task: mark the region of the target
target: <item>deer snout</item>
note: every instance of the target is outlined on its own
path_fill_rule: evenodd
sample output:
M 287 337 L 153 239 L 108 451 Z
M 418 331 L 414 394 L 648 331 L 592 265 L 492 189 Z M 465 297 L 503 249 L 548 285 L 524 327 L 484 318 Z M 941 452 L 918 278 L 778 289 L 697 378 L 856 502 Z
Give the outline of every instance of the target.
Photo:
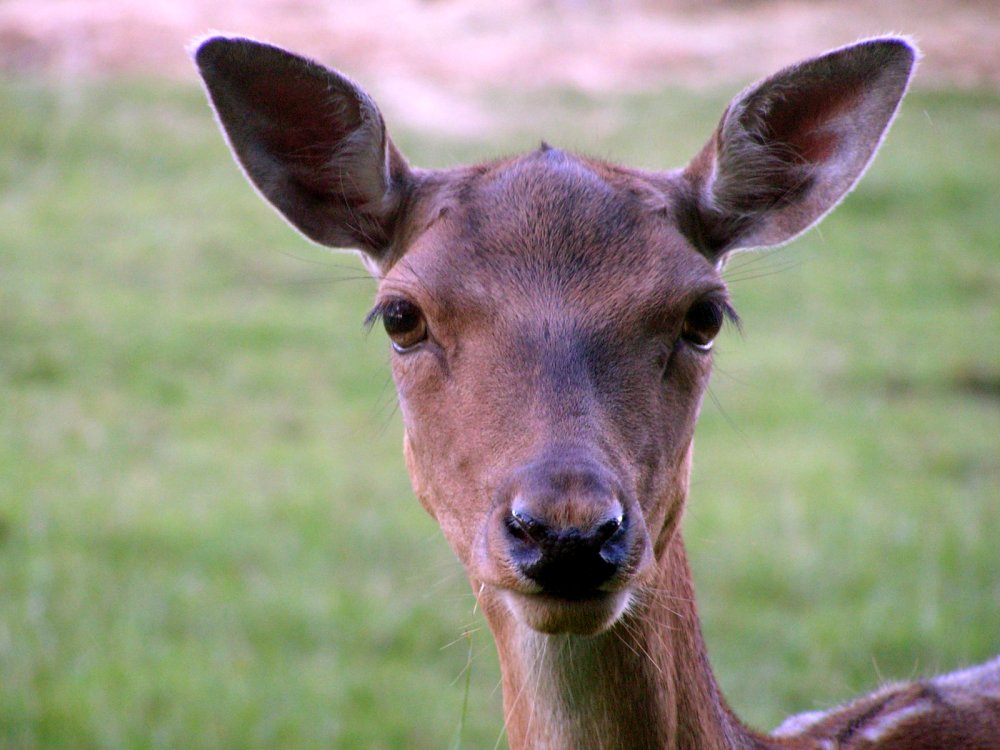
M 521 576 L 537 585 L 542 593 L 565 599 L 580 599 L 597 594 L 626 568 L 629 560 L 632 522 L 621 492 L 609 472 L 594 462 L 569 462 L 549 459 L 532 464 L 518 472 L 507 490 L 510 498 L 509 510 L 503 519 L 508 558 Z

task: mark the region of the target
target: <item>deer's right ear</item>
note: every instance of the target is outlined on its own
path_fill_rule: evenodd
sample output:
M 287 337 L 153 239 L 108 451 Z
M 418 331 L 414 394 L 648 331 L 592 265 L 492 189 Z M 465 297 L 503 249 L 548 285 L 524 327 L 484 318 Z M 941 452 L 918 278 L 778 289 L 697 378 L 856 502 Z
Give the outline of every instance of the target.
M 227 140 L 250 181 L 283 216 L 310 239 L 332 247 L 357 248 L 366 252 L 377 264 L 388 259 L 396 220 L 413 177 L 406 163 L 387 136 L 382 116 L 368 95 L 349 79 L 316 63 L 273 46 L 242 38 L 212 37 L 199 45 L 193 55 Z
M 851 190 L 874 156 L 906 90 L 917 56 L 917 50 L 904 39 L 887 37 L 863 41 L 802 62 L 753 85 L 733 100 L 708 144 L 681 173 L 687 192 L 680 214 L 681 229 L 708 259 L 720 265 L 733 250 L 783 244 L 815 224 Z

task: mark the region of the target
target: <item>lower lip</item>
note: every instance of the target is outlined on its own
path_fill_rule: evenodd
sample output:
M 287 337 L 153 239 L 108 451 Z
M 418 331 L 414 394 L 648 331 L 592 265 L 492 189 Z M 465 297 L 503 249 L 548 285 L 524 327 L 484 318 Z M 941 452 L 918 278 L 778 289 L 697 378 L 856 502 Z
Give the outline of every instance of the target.
M 548 634 L 596 635 L 608 629 L 618 621 L 628 605 L 631 597 L 628 591 L 605 593 L 578 599 L 567 599 L 541 594 L 525 594 L 507 591 L 505 597 L 508 608 L 516 619 L 534 630 Z

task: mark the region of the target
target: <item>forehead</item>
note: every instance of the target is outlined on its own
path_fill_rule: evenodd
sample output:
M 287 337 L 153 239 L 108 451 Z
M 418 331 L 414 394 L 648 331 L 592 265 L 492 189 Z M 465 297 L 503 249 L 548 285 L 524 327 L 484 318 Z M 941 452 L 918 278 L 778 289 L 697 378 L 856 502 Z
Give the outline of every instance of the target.
M 387 273 L 387 283 L 403 282 L 433 295 L 436 302 L 479 308 L 511 307 L 521 309 L 570 304 L 580 307 L 624 307 L 648 297 L 652 303 L 671 297 L 685 297 L 722 285 L 715 268 L 682 237 L 671 220 L 672 209 L 669 177 L 658 180 L 643 174 L 587 160 L 544 146 L 536 152 L 455 175 L 424 197 L 424 229 L 414 239 L 403 259 Z

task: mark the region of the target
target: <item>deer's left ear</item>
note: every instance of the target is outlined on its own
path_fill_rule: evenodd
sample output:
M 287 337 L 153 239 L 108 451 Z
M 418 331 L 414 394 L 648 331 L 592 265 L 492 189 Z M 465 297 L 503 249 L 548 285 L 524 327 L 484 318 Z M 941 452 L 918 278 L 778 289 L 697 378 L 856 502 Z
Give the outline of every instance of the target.
M 311 239 L 328 246 L 361 249 L 378 264 L 385 262 L 390 250 L 392 235 L 405 195 L 414 178 L 405 161 L 387 137 L 382 116 L 368 94 L 343 75 L 276 47 L 243 38 L 214 37 L 200 44 L 193 55 L 230 146 L 250 181 L 286 219 Z
M 734 250 L 782 244 L 814 225 L 851 190 L 872 160 L 908 86 L 918 51 L 903 38 L 883 38 L 869 40 L 833 51 L 790 67 L 748 88 L 731 102 L 708 144 L 681 173 L 687 195 L 681 208 L 681 227 L 696 247 L 714 262 L 721 264 L 728 253 Z

